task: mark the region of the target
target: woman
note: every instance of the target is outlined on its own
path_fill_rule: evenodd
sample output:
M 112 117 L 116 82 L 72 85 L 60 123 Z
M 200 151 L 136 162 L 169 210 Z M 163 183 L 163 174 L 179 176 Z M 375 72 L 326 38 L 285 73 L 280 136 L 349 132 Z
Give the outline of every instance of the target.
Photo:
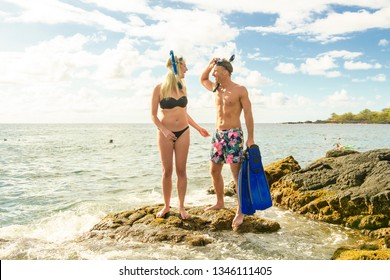
M 188 115 L 186 106 L 188 102 L 187 97 L 187 93 L 184 81 L 185 74 L 188 70 L 184 60 L 175 56 L 174 60 L 177 70 L 177 79 L 174 72 L 172 59 L 168 60 L 166 65 L 168 72 L 164 82 L 155 87 L 152 95 L 151 112 L 151 116 L 152 120 L 158 129 L 158 143 L 162 165 L 162 187 L 164 199 L 164 206 L 162 210 L 157 213 L 156 217 L 163 217 L 170 211 L 170 201 L 172 189 L 173 157 L 175 158 L 175 163 L 177 179 L 177 187 L 179 202 L 179 209 L 182 219 L 187 219 L 190 215 L 185 211 L 184 203 L 187 186 L 186 166 L 190 140 L 190 134 L 189 125 L 195 128 L 202 136 L 206 137 L 210 135 L 205 129 L 201 127 Z M 160 107 L 160 118 L 158 115 L 158 107 Z

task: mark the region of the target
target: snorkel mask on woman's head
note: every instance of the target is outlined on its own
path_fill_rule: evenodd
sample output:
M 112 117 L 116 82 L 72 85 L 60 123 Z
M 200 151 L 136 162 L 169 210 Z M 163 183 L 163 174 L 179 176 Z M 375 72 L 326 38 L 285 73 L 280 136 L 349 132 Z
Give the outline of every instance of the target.
M 178 88 L 181 90 L 183 87 L 181 83 L 180 84 L 180 79 L 178 75 L 177 66 L 177 62 L 175 61 L 175 57 L 173 52 L 171 49 L 170 53 L 172 65 L 174 73 L 175 76 L 178 84 Z M 184 59 L 180 58 L 178 60 L 180 61 Z

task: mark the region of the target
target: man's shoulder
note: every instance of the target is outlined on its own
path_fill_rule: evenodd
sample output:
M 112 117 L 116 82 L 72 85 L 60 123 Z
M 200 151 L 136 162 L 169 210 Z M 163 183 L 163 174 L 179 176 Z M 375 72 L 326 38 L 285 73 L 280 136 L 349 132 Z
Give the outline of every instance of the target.
M 247 91 L 246 87 L 240 84 L 236 83 L 235 82 L 234 90 L 240 93 L 247 93 Z

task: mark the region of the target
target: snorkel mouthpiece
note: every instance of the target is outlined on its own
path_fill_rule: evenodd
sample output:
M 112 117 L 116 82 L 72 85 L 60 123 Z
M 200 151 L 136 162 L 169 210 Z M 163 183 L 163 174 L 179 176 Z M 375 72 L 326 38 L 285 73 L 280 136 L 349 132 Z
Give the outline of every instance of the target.
M 220 84 L 221 83 L 217 83 L 213 89 L 213 93 L 214 92 L 219 88 Z
M 173 50 L 170 51 L 171 60 L 173 68 L 174 74 L 176 78 L 178 86 L 178 87 L 181 91 L 182 88 L 182 85 L 179 80 L 180 80 L 178 76 L 178 73 L 175 59 Z

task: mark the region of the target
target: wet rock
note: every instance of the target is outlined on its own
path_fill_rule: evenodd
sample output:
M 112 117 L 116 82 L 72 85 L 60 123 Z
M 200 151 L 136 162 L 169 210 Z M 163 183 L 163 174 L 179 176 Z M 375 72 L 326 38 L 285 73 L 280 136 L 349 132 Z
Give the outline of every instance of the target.
M 380 235 L 376 230 L 390 227 L 390 149 L 381 149 L 360 153 L 349 150 L 334 150 L 327 153 L 326 157 L 318 160 L 298 171 L 288 174 L 278 181 L 271 184 L 271 192 L 274 204 L 279 207 L 292 210 L 305 215 L 310 218 L 361 230 L 371 236 L 376 236 L 378 244 L 373 246 L 350 248 L 341 248 L 335 252 L 334 258 L 371 259 L 388 259 L 389 255 L 387 243 L 389 239 L 389 230 L 383 230 Z
M 389 226 L 390 208 L 390 163 L 386 156 L 390 150 L 385 149 L 371 151 L 363 153 L 355 153 L 343 156 L 322 158 L 302 169 L 284 176 L 281 180 L 272 184 L 271 189 L 274 204 L 283 208 L 290 209 L 306 215 L 312 218 L 332 223 L 345 225 L 352 228 L 373 230 Z
M 236 188 L 235 184 L 233 180 L 232 179 L 229 183 L 224 186 L 224 195 L 229 197 L 237 195 L 236 194 Z M 210 187 L 207 192 L 209 193 L 207 194 L 215 194 L 215 191 L 213 186 L 210 186 Z
M 331 150 L 326 153 L 326 157 L 338 157 L 347 155 L 352 154 L 358 153 L 358 152 L 354 150 L 342 149 L 333 149 L 335 150 Z
M 81 240 L 94 238 L 99 239 L 108 238 L 116 240 L 123 240 L 127 238 L 135 238 L 140 241 L 153 243 L 156 242 L 187 243 L 193 246 L 204 246 L 212 242 L 219 237 L 213 233 L 224 231 L 232 230 L 231 224 L 235 214 L 235 209 L 227 209 L 215 210 L 204 212 L 204 207 L 194 207 L 186 209 L 191 217 L 185 220 L 181 219 L 178 211 L 172 210 L 163 218 L 155 218 L 156 214 L 161 209 L 162 205 L 153 205 L 108 215 L 97 224 L 87 233 L 82 236 Z M 254 216 L 250 216 L 244 218 L 244 222 L 236 231 L 242 233 L 250 232 L 255 233 L 275 232 L 280 229 L 280 225 L 276 222 L 270 221 Z
M 368 248 L 357 248 L 343 247 L 336 250 L 331 259 L 334 260 L 390 260 L 390 249 L 374 249 L 378 247 L 374 246 L 372 248 L 366 247 Z
M 296 171 L 299 171 L 301 168 L 297 161 L 291 156 L 286 157 L 288 158 L 283 159 L 267 165 L 264 168 L 265 173 L 267 178 L 267 180 L 270 186 L 286 175 Z

